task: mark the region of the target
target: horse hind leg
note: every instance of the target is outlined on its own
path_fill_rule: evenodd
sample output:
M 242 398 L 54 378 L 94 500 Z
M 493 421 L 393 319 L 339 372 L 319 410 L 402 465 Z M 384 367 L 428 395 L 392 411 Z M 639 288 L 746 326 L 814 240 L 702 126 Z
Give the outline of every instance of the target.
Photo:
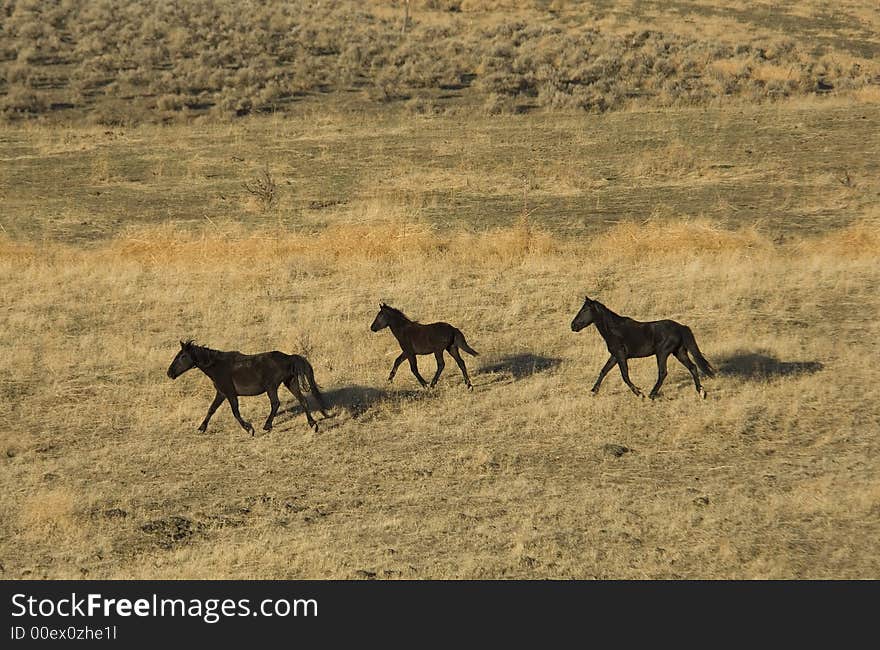
M 705 390 L 701 385 L 696 365 L 693 362 L 689 357 L 687 351 L 683 345 L 674 352 L 674 355 L 688 370 L 692 376 L 697 393 L 701 398 L 706 399 L 707 394 Z
M 468 390 L 473 390 L 473 388 L 464 362 L 461 356 L 457 346 L 454 344 L 447 349 L 456 362 L 462 373 Z
M 670 352 L 662 351 L 664 352 L 658 352 L 656 356 L 658 368 L 658 379 L 649 394 L 650 399 L 655 399 L 659 393 L 661 387 L 668 373 L 667 370 L 667 360 Z
M 309 385 L 310 391 L 315 397 L 318 403 L 320 411 L 325 418 L 330 417 L 326 411 L 327 405 L 314 377 L 314 372 L 312 367 L 309 364 L 306 370 L 306 378 Z
M 312 416 L 307 402 L 300 389 L 295 377 L 294 377 L 285 381 L 285 385 L 290 392 L 296 397 L 302 408 L 307 418 L 308 423 L 316 432 L 318 429 L 318 425 Z
M 267 394 L 269 398 L 271 407 L 270 413 L 263 427 L 264 431 L 270 431 L 272 428 L 273 421 L 277 413 L 280 403 L 277 392 L 277 387 L 267 390 Z
M 430 383 L 430 387 L 434 387 L 437 383 L 445 366 L 445 362 L 443 358 L 443 350 L 435 352 L 435 356 L 437 364 L 437 369 L 435 375 Z

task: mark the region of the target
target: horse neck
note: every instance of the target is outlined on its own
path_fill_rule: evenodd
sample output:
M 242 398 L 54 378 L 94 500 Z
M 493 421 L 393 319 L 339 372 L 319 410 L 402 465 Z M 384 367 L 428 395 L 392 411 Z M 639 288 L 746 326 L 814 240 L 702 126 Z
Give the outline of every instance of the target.
M 399 333 L 408 325 L 412 323 L 408 318 L 399 313 L 389 312 L 388 319 L 388 325 L 394 334 L 399 337 Z
M 598 317 L 596 320 L 596 326 L 604 338 L 607 338 L 611 333 L 611 328 L 623 318 L 611 310 L 601 303 L 596 302 L 595 304 Z
M 204 371 L 209 367 L 213 365 L 217 358 L 218 351 L 206 347 L 194 346 L 195 350 L 197 350 L 197 355 L 193 355 L 193 359 L 197 368 Z

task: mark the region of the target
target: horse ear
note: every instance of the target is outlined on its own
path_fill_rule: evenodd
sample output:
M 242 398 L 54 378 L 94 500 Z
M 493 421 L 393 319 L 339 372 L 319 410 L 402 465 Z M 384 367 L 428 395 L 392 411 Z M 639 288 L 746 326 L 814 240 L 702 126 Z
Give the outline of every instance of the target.
M 183 340 L 178 341 L 180 342 L 181 349 L 185 349 L 186 346 Z

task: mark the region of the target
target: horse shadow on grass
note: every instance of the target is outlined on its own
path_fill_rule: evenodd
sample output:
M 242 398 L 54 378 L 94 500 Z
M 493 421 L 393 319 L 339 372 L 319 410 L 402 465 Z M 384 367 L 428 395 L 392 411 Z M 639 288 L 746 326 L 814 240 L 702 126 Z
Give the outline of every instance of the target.
M 348 411 L 352 418 L 361 417 L 377 404 L 388 401 L 412 400 L 425 398 L 429 392 L 424 390 L 387 390 L 358 385 L 351 385 L 321 391 L 330 415 L 328 419 L 335 418 L 334 410 L 340 408 Z M 303 413 L 301 406 L 294 400 L 287 408 L 280 411 L 293 417 Z M 317 403 L 313 396 L 306 393 L 305 397 L 309 402 L 310 409 L 317 410 Z
M 541 372 L 545 372 L 556 367 L 561 363 L 561 359 L 552 357 L 546 357 L 529 353 L 518 354 L 505 356 L 492 363 L 480 367 L 477 371 L 479 375 L 500 373 L 511 375 L 514 380 L 519 380 Z
M 812 374 L 823 370 L 824 366 L 820 361 L 783 361 L 763 352 L 738 351 L 733 354 L 721 359 L 718 365 L 718 371 L 720 375 L 749 380 L 760 380 L 801 375 Z

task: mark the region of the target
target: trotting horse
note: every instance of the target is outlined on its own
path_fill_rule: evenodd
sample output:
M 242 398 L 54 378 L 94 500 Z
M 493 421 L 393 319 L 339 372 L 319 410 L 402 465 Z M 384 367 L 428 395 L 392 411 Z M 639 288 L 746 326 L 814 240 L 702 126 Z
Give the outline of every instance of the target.
M 667 358 L 672 353 L 691 373 L 698 394 L 705 399 L 707 394 L 700 382 L 697 368 L 709 377 L 715 377 L 714 369 L 701 352 L 689 327 L 671 320 L 640 322 L 617 314 L 601 303 L 586 297 L 584 304 L 571 323 L 572 331 L 577 332 L 594 323 L 606 343 L 610 357 L 602 369 L 592 389 L 593 394 L 597 394 L 604 377 L 615 365 L 619 366 L 623 380 L 636 396 L 644 397 L 642 391 L 631 382 L 628 374 L 627 359 L 656 355 L 658 367 L 658 378 L 649 395 L 651 399 L 656 398 L 667 374 Z M 688 351 L 694 357 L 696 364 L 689 358 Z
M 254 435 L 254 427 L 242 418 L 239 411 L 238 396 L 254 396 L 267 393 L 271 404 L 271 411 L 262 429 L 269 432 L 279 407 L 278 389 L 282 382 L 301 404 L 310 426 L 317 432 L 318 425 L 312 416 L 302 391 L 310 391 L 317 399 L 322 414 L 327 418 L 326 405 L 315 381 L 312 365 L 301 355 L 290 355 L 277 351 L 248 355 L 235 351 L 220 351 L 196 345 L 192 340 L 180 341 L 181 348 L 168 368 L 167 374 L 171 379 L 175 379 L 195 366 L 210 378 L 216 390 L 216 395 L 198 431 L 205 432 L 211 417 L 224 400 L 228 400 L 234 416 L 244 429 Z
M 404 360 L 408 360 L 412 372 L 423 388 L 429 385 L 420 375 L 417 366 L 416 355 L 435 354 L 437 369 L 429 387 L 435 386 L 445 366 L 443 351 L 448 351 L 460 368 L 467 388 L 472 391 L 471 382 L 459 349 L 477 357 L 477 352 L 468 345 L 462 332 L 448 323 L 442 322 L 424 324 L 411 320 L 401 311 L 380 302 L 380 309 L 370 328 L 374 333 L 389 326 L 403 351 L 395 360 L 387 381 L 392 382 L 399 366 Z

